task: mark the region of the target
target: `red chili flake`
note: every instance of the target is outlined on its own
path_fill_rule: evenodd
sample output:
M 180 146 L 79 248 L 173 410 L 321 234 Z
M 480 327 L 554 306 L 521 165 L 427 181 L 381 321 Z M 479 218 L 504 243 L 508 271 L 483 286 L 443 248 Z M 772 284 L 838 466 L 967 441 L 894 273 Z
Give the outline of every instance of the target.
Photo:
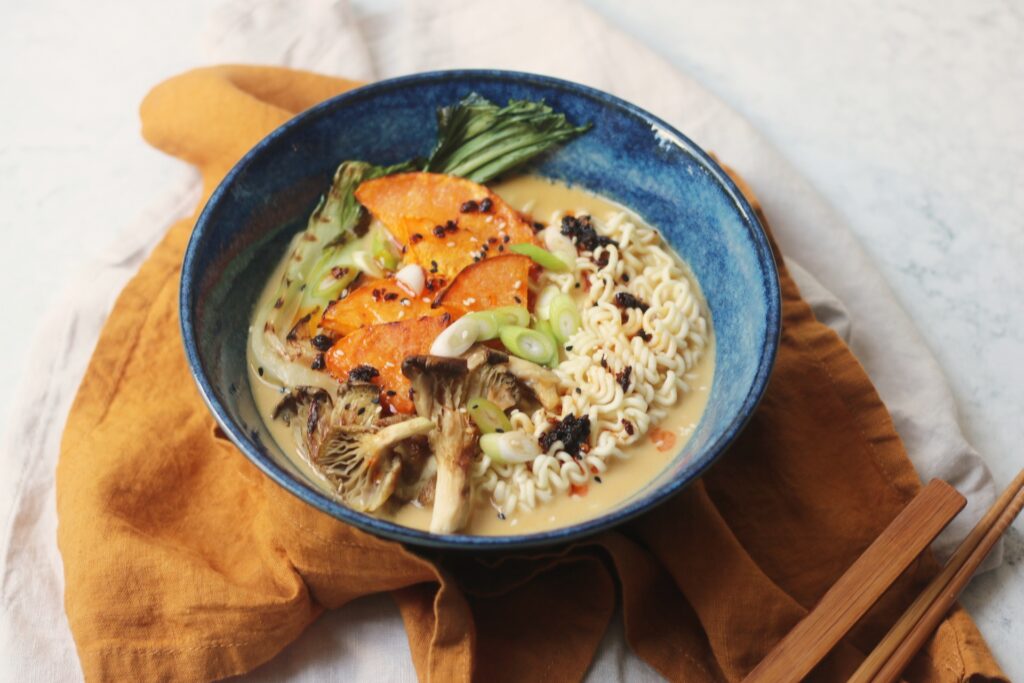
M 625 393 L 628 389 L 630 384 L 633 367 L 627 366 L 624 370 L 616 374 L 616 380 Z
M 635 429 L 633 423 L 627 419 L 623 418 L 621 421 L 623 427 L 626 433 L 631 436 L 635 433 Z
M 582 497 L 587 495 L 589 486 L 586 484 L 577 484 L 573 483 L 570 487 L 570 495 Z
M 659 428 L 655 428 L 650 433 L 651 440 L 659 451 L 664 452 L 669 450 L 675 445 L 676 437 L 674 432 Z

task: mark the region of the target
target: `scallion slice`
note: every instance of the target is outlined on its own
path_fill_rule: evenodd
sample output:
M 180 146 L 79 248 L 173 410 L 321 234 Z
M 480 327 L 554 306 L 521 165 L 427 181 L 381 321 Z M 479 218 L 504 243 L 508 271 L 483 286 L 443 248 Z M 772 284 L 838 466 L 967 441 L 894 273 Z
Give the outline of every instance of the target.
M 471 398 L 467 405 L 468 413 L 482 434 L 501 433 L 511 432 L 513 428 L 508 416 L 493 402 L 481 397 Z
M 538 318 L 533 321 L 533 329 L 549 337 L 556 348 L 556 352 L 552 356 L 546 364 L 549 368 L 554 368 L 558 366 L 560 359 L 557 349 L 559 343 L 553 333 L 550 321 Z
M 552 333 L 560 344 L 565 344 L 571 336 L 578 331 L 582 323 L 580 313 L 576 304 L 569 295 L 562 293 L 555 297 L 551 302 L 549 310 Z
M 496 316 L 500 327 L 508 325 L 514 325 L 524 327 L 529 326 L 530 315 L 527 309 L 522 306 L 505 306 L 492 309 L 488 311 Z
M 537 364 L 547 364 L 557 352 L 557 348 L 552 338 L 541 332 L 516 325 L 509 325 L 501 328 L 499 335 L 502 342 L 509 351 L 519 357 Z
M 453 358 L 462 355 L 477 341 L 480 330 L 478 323 L 474 320 L 464 316 L 450 325 L 435 338 L 430 349 L 431 355 Z
M 479 442 L 481 450 L 493 460 L 503 464 L 529 463 L 542 453 L 536 439 L 520 431 L 513 431 L 505 433 L 492 433 L 481 435 Z
M 545 269 L 555 272 L 568 272 L 571 266 L 554 254 L 536 245 L 527 243 L 511 244 L 509 248 L 512 252 L 529 257 L 533 261 Z
M 534 310 L 535 315 L 542 320 L 548 320 L 550 317 L 550 305 L 553 299 L 563 292 L 555 285 L 547 285 L 539 294 L 536 299 Z
M 491 311 L 478 311 L 469 313 L 465 317 L 475 321 L 479 328 L 478 341 L 485 341 L 497 338 L 499 333 L 501 322 L 498 317 Z

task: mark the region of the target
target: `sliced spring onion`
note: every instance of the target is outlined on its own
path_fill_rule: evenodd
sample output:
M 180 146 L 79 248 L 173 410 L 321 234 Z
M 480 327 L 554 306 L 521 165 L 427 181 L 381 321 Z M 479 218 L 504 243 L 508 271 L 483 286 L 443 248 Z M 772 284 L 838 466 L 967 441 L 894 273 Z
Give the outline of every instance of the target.
M 533 244 L 525 243 L 511 244 L 509 248 L 512 252 L 529 257 L 533 261 L 545 269 L 555 272 L 568 272 L 570 269 L 570 265 L 552 253 L 544 249 Z
M 555 297 L 550 304 L 550 318 L 552 333 L 560 344 L 565 344 L 571 336 L 577 332 L 581 325 L 581 316 L 577 305 L 569 295 L 562 293 Z
M 553 333 L 550 321 L 538 318 L 533 321 L 532 328 L 549 337 L 556 347 L 556 351 L 546 364 L 549 367 L 554 368 L 558 366 L 560 359 L 557 349 L 559 344 Z
M 479 328 L 477 341 L 485 341 L 497 338 L 499 333 L 501 322 L 498 317 L 491 311 L 479 311 L 469 313 L 464 317 L 474 320 L 477 324 Z
M 482 434 L 511 432 L 513 428 L 508 416 L 493 402 L 481 397 L 471 398 L 467 405 L 468 413 Z
M 496 316 L 500 326 L 513 325 L 524 327 L 529 326 L 530 315 L 527 309 L 522 306 L 505 306 L 492 309 L 488 311 Z
M 550 316 L 549 312 L 551 301 L 557 296 L 563 292 L 555 285 L 547 285 L 540 293 L 537 297 L 534 309 L 534 312 L 539 319 L 544 320 L 548 320 Z
M 371 242 L 371 252 L 376 262 L 386 270 L 391 271 L 396 271 L 400 263 L 400 258 L 389 236 L 385 233 L 383 229 L 378 228 L 374 232 Z
M 430 351 L 431 355 L 446 357 L 458 357 L 467 351 L 478 339 L 480 327 L 475 320 L 464 316 L 450 325 L 437 336 L 431 346 Z
M 547 250 L 564 262 L 571 268 L 576 262 L 577 254 L 577 250 L 575 245 L 571 239 L 560 232 L 560 229 L 553 226 L 550 226 L 541 231 L 541 235 Z
M 528 463 L 541 454 L 537 440 L 521 431 L 512 431 L 504 433 L 491 433 L 482 435 L 479 441 L 481 450 L 493 460 L 503 464 Z
M 509 325 L 501 328 L 500 337 L 501 341 L 510 352 L 519 357 L 537 364 L 547 364 L 557 352 L 557 347 L 552 338 L 541 332 L 516 325 Z

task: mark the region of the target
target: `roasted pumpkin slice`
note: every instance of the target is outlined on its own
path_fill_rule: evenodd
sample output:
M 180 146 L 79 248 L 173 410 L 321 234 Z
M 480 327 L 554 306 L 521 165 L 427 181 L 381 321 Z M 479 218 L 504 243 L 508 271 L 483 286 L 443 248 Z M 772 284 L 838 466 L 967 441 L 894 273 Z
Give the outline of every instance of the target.
M 339 336 L 343 336 L 363 327 L 385 323 L 419 318 L 425 316 L 439 316 L 446 312 L 444 308 L 433 306 L 434 293 L 426 290 L 419 296 L 413 296 L 393 278 L 371 280 L 363 284 L 345 298 L 331 303 L 320 321 L 320 326 Z
M 405 261 L 419 264 L 430 274 L 451 280 L 466 267 L 478 261 L 501 254 L 509 243 L 535 242 L 534 232 L 529 222 L 485 186 L 458 177 L 431 173 L 402 173 L 363 182 L 355 191 L 356 198 L 376 218 L 382 222 L 399 242 L 406 246 Z
M 423 317 L 362 327 L 344 336 L 332 346 L 326 354 L 327 371 L 341 382 L 350 378 L 371 381 L 381 388 L 381 403 L 391 407 L 394 412 L 405 413 L 414 413 L 414 406 L 409 396 L 410 382 L 401 372 L 402 361 L 409 356 L 428 354 L 433 341 L 450 322 L 452 316 L 444 314 L 434 317 Z
M 476 263 L 472 263 L 459 273 L 449 287 L 439 294 L 435 301 L 438 307 L 460 316 L 470 311 L 476 311 L 514 305 L 526 307 L 528 303 L 528 281 L 533 262 L 527 257 L 515 254 L 503 254 Z

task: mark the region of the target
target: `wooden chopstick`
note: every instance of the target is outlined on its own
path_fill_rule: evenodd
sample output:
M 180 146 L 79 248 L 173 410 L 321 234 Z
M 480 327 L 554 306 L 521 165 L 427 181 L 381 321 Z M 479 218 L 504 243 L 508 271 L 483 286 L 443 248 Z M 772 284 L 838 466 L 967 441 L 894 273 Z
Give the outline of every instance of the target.
M 933 480 L 917 495 L 825 594 L 815 607 L 785 636 L 745 679 L 745 683 L 799 681 L 814 668 L 966 504 L 966 500 L 954 488 L 939 480 Z
M 934 632 L 974 573 L 1002 534 L 1024 507 L 1024 471 L 1023 469 L 987 512 L 950 558 L 946 565 L 905 612 L 853 675 L 847 683 L 889 683 L 898 679 L 901 672 Z

